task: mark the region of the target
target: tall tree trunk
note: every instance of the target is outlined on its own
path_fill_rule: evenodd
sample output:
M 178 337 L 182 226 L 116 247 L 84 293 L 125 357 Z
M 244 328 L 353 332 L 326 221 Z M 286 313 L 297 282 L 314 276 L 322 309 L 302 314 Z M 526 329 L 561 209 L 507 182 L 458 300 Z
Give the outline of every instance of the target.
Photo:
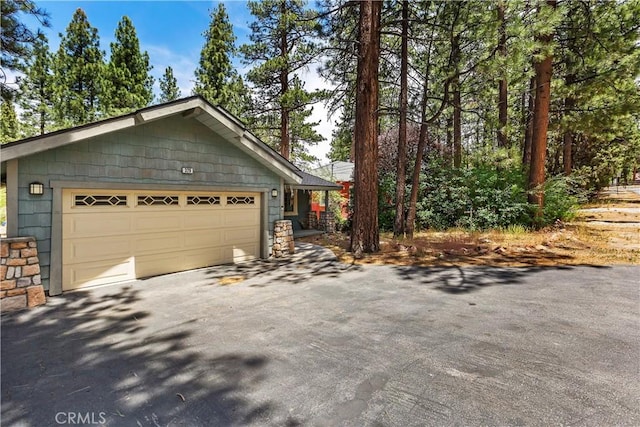
M 280 134 L 281 136 L 280 153 L 285 159 L 290 159 L 290 146 L 289 123 L 289 110 L 285 105 L 281 105 L 281 113 Z M 283 79 L 282 74 L 287 74 L 283 72 L 280 77 L 281 85 L 284 94 L 288 89 L 288 84 L 283 82 L 287 78 Z
M 571 175 L 573 162 L 572 161 L 573 133 L 571 129 L 565 129 L 563 136 L 563 167 L 564 175 L 567 176 Z M 568 95 L 564 101 L 564 114 L 566 115 L 571 113 L 571 111 L 575 105 L 575 99 L 572 95 Z M 565 85 L 569 88 L 573 83 L 576 77 L 570 74 L 565 77 Z
M 557 146 L 554 152 L 553 160 L 553 164 L 550 171 L 552 175 L 557 175 L 561 169 L 561 154 L 563 150 L 564 149 L 558 143 Z
M 507 85 L 506 70 L 500 71 L 503 75 L 499 82 L 498 92 L 499 92 L 498 106 L 499 120 L 499 126 L 497 134 L 497 142 L 499 147 L 508 147 L 507 129 L 508 121 L 508 100 Z M 505 0 L 499 0 L 497 5 L 498 19 L 500 24 L 499 31 L 499 35 L 498 50 L 502 59 L 505 59 L 507 55 L 506 40 Z
M 452 115 L 448 115 L 446 119 L 446 158 L 447 164 L 450 166 L 452 163 L 454 149 L 453 146 L 453 119 Z
M 280 135 L 281 139 L 280 148 L 280 153 L 285 159 L 289 159 L 291 150 L 290 146 L 289 123 L 289 106 L 282 102 L 281 105 L 281 112 Z M 281 69 L 279 77 L 281 92 L 281 96 L 284 97 L 289 88 L 289 76 L 288 63 Z M 281 58 L 287 63 L 288 49 L 287 31 L 283 29 L 280 37 L 280 50 Z M 285 16 L 287 12 L 286 6 L 286 2 L 282 2 L 281 7 L 281 16 Z
M 572 154 L 573 138 L 573 134 L 570 130 L 565 130 L 563 137 L 563 170 L 565 176 L 570 176 L 572 172 Z
M 460 168 L 462 163 L 462 142 L 461 119 L 461 102 L 460 85 L 459 66 L 460 58 L 459 35 L 457 34 L 451 38 L 452 48 L 451 46 L 452 51 L 451 55 L 455 74 L 452 87 L 453 109 L 453 163 L 455 168 Z
M 534 221 L 539 224 L 543 214 L 544 204 L 544 189 L 542 188 L 545 181 L 545 169 L 550 100 L 550 89 L 552 73 L 553 69 L 552 64 L 552 55 L 548 54 L 545 58 L 540 61 L 536 61 L 534 65 L 536 80 L 536 92 L 533 115 L 533 128 L 531 158 L 531 163 L 528 182 L 529 194 L 528 198 L 530 203 L 537 205 Z M 553 33 L 535 36 L 544 48 L 552 41 Z M 547 0 L 547 4 L 554 9 L 556 5 L 556 0 Z
M 460 168 L 462 164 L 462 142 L 461 119 L 461 99 L 459 83 L 459 77 L 456 77 L 454 82 L 453 99 L 454 104 L 453 117 L 453 131 L 454 165 L 455 168 Z
M 40 87 L 39 88 L 40 113 L 39 124 L 40 135 L 44 135 L 45 131 L 46 123 L 46 114 L 44 110 L 44 105 L 46 101 L 44 90 L 44 85 L 45 83 L 41 80 L 39 83 Z
M 428 140 L 428 125 L 424 118 L 424 113 L 423 115 L 423 119 L 421 124 L 415 162 L 412 179 L 412 185 L 410 195 L 409 206 L 406 223 L 406 235 L 409 239 L 413 239 L 415 227 L 415 223 L 417 207 L 417 198 L 419 190 L 419 181 L 421 170 L 423 154 Z
M 363 253 L 379 251 L 378 204 L 378 172 L 377 168 L 378 156 L 377 126 L 378 120 L 378 91 L 379 87 L 378 76 L 380 45 L 380 23 L 382 2 L 374 0 L 365 0 L 360 2 L 359 31 L 359 42 L 356 89 L 355 146 L 355 157 L 354 180 L 355 191 L 354 198 L 354 212 L 350 248 L 356 258 L 361 257 Z
M 417 206 L 417 199 L 419 191 L 420 181 L 420 174 L 422 170 L 422 163 L 424 152 L 428 142 L 428 126 L 437 120 L 440 116 L 449 102 L 449 88 L 451 81 L 451 77 L 444 82 L 444 91 L 442 101 L 440 107 L 431 118 L 427 119 L 427 108 L 429 97 L 429 83 L 428 76 L 430 75 L 431 67 L 430 54 L 434 37 L 432 37 L 427 48 L 426 68 L 424 73 L 425 79 L 421 102 L 421 123 L 418 144 L 413 172 L 411 189 L 405 231 L 408 238 L 413 239 L 414 235 Z M 447 120 L 447 126 L 449 130 L 449 119 Z M 447 131 L 448 136 L 450 131 Z
M 527 108 L 525 114 L 526 119 L 523 152 L 523 169 L 527 171 L 529 170 L 531 161 L 531 151 L 533 132 L 533 116 L 535 97 L 536 82 L 535 77 L 531 77 L 530 80 L 529 90 L 527 94 L 528 100 Z
M 399 111 L 400 109 L 398 143 L 397 164 L 396 199 L 395 208 L 394 237 L 398 237 L 403 235 L 405 231 L 405 221 L 404 204 L 406 184 L 407 128 L 408 80 L 408 12 L 409 4 L 408 0 L 402 0 L 401 66 L 400 75 L 401 82 L 400 87 Z

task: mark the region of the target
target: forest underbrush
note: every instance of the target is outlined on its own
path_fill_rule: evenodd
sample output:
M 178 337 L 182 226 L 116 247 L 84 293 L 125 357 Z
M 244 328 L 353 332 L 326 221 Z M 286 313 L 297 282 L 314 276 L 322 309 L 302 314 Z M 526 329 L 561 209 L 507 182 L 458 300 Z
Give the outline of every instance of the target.
M 460 229 L 452 229 L 444 231 L 423 231 L 416 233 L 413 239 L 394 239 L 392 233 L 380 233 L 380 252 L 357 259 L 348 251 L 350 238 L 348 233 L 337 233 L 299 239 L 324 246 L 332 250 L 342 262 L 360 264 L 430 266 L 536 266 L 640 264 L 640 194 L 623 188 L 605 190 L 595 201 L 580 207 L 574 220 L 567 223 L 558 222 L 552 226 L 539 230 L 532 230 L 518 226 L 486 231 L 471 231 Z

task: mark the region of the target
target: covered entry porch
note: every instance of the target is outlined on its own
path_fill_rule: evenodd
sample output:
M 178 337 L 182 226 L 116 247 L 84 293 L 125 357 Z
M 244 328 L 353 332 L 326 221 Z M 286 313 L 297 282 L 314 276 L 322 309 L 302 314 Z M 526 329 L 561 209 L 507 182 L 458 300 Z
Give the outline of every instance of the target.
M 302 183 L 295 185 L 286 185 L 284 189 L 284 216 L 286 220 L 291 220 L 295 237 L 303 237 L 335 231 L 335 220 L 333 217 L 330 202 L 329 191 L 340 191 L 342 186 L 304 172 L 298 172 L 303 178 Z M 319 195 L 324 202 L 324 211 L 319 214 L 312 210 L 312 204 L 314 193 L 320 193 Z

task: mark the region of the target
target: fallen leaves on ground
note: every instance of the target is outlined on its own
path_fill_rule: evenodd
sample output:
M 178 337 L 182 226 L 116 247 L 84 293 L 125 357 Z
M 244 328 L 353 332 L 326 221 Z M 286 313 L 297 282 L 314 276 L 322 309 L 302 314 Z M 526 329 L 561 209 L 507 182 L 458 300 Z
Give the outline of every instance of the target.
M 218 279 L 218 284 L 222 286 L 234 285 L 243 281 L 246 280 L 246 276 L 226 276 L 228 277 L 223 277 Z

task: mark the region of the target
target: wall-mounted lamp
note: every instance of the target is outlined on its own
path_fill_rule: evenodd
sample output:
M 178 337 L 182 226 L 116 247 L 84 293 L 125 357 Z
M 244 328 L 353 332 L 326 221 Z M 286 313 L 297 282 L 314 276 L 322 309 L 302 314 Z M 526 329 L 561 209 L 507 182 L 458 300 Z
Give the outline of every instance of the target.
M 39 182 L 33 182 L 29 184 L 29 194 L 34 195 L 42 195 L 44 192 L 44 184 L 43 184 Z
M 277 198 L 278 196 L 278 190 L 274 188 L 274 189 L 271 190 L 271 194 L 272 198 Z

